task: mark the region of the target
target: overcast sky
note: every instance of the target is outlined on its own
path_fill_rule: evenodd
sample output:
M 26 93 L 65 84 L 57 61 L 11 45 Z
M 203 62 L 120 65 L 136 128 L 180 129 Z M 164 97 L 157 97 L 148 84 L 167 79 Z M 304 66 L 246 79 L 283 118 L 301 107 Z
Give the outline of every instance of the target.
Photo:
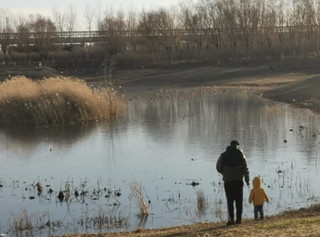
M 102 6 L 105 8 L 110 6 L 114 9 L 118 9 L 120 8 L 126 11 L 129 9 L 134 9 L 139 10 L 143 8 L 147 10 L 160 8 L 161 7 L 170 7 L 173 5 L 177 5 L 181 0 L 0 0 L 0 8 L 8 10 L 14 14 L 20 13 L 29 14 L 36 14 L 38 13 L 44 15 L 51 14 L 53 9 L 63 10 L 68 8 L 71 6 L 81 12 L 84 8 L 88 7 L 97 8 L 97 6 Z
M 70 12 L 70 7 L 76 11 L 77 17 L 77 24 L 82 31 L 86 20 L 82 19 L 86 8 L 93 11 L 97 11 L 97 9 L 100 9 L 102 13 L 108 9 L 112 8 L 114 12 L 121 9 L 125 12 L 132 10 L 139 12 L 143 9 L 148 10 L 146 11 L 162 8 L 170 8 L 174 6 L 178 6 L 181 1 L 187 2 L 193 0 L 0 0 L 0 10 L 4 10 L 10 14 L 14 16 L 27 16 L 31 14 L 35 15 L 39 14 L 46 17 L 50 17 L 53 21 L 53 14 L 54 10 L 63 13 Z

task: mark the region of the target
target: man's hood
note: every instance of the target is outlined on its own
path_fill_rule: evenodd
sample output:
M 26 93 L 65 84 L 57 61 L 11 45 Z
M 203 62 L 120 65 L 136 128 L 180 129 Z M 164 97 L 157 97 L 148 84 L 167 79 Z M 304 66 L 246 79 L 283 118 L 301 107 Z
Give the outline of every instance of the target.
M 237 146 L 227 146 L 226 151 L 229 152 L 239 150 L 239 147 Z

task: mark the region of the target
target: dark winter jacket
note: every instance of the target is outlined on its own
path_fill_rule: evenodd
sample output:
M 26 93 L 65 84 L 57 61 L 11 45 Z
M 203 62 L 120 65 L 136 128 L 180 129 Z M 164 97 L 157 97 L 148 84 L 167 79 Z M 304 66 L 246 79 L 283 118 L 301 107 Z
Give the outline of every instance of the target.
M 244 155 L 238 146 L 228 146 L 225 152 L 222 153 L 217 162 L 216 167 L 217 171 L 223 175 L 223 179 L 225 183 L 226 182 L 239 181 L 243 179 L 243 177 L 245 178 L 245 182 L 249 185 L 249 174 L 246 157 Z

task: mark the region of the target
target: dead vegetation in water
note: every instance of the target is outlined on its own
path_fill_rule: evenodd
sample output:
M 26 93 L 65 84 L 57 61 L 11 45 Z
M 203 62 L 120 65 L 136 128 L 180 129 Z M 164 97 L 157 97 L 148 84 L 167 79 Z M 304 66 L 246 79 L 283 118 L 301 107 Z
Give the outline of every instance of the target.
M 131 197 L 137 201 L 139 211 L 136 216 L 139 220 L 139 224 L 136 232 L 106 233 L 101 233 L 104 231 L 125 230 L 130 226 L 128 217 L 120 209 L 120 202 L 114 202 L 121 196 L 121 190 L 115 187 L 111 188 L 111 182 L 106 188 L 102 183 L 100 177 L 94 186 L 90 185 L 87 179 L 81 180 L 79 184 L 75 184 L 71 177 L 66 182 L 62 182 L 60 186 L 60 190 L 65 195 L 61 201 L 57 199 L 58 189 L 52 190 L 52 186 L 39 181 L 21 188 L 29 194 L 30 189 L 35 193 L 39 191 L 39 187 L 42 187 L 42 192 L 35 197 L 41 204 L 44 200 L 48 204 L 51 199 L 68 208 L 76 203 L 85 204 L 85 200 L 94 202 L 100 199 L 106 200 L 105 204 L 97 209 L 87 209 L 78 217 L 73 216 L 74 229 L 81 230 L 85 233 L 93 231 L 99 231 L 99 236 L 171 236 L 174 234 L 176 236 L 214 236 L 218 235 L 225 236 L 235 236 L 239 235 L 254 236 L 265 236 L 263 235 L 254 235 L 257 228 L 262 229 L 261 233 L 265 234 L 269 231 L 278 237 L 278 229 L 282 226 L 293 228 L 290 219 L 302 228 L 306 225 L 319 222 L 320 209 L 319 205 L 294 211 L 288 211 L 276 216 L 267 216 L 265 221 L 261 222 L 255 222 L 251 219 L 244 219 L 243 224 L 227 228 L 225 226 L 225 222 L 214 223 L 214 222 L 198 224 L 194 225 L 150 230 L 144 229 L 144 224 L 149 218 L 149 198 L 144 188 L 141 183 L 134 182 L 130 185 L 131 189 Z M 53 221 L 48 213 L 44 215 L 30 215 L 27 211 L 23 211 L 12 220 L 10 224 L 10 234 L 18 234 L 22 232 L 34 233 L 32 234 L 48 231 L 54 231 L 65 227 L 65 223 L 61 221 Z M 209 202 L 203 191 L 197 189 L 196 194 L 196 212 L 200 217 L 212 208 L 216 209 L 216 214 L 221 211 L 220 200 L 211 207 Z M 279 177 L 279 181 L 275 185 L 282 185 L 281 180 L 289 173 L 290 169 L 295 170 L 293 161 L 282 167 L 278 167 L 275 171 Z M 213 188 L 221 191 L 221 183 L 213 184 Z M 65 236 L 81 236 L 78 234 L 70 234 Z M 85 236 L 97 236 L 94 234 L 86 234 Z M 292 215 L 299 217 L 296 219 L 292 219 Z M 172 202 L 175 201 L 172 195 Z M 235 235 L 230 235 L 230 231 Z M 287 187 L 279 187 L 283 189 Z
M 147 206 L 144 195 L 143 193 L 141 184 L 137 183 L 138 182 L 134 182 L 130 185 L 132 193 L 132 194 L 136 201 L 138 205 L 139 209 L 139 211 L 138 216 L 141 218 L 146 218 L 149 214 L 148 206 Z
M 9 221 L 9 233 L 15 236 L 40 236 L 42 231 L 46 229 L 53 229 L 61 226 L 63 222 L 59 221 L 52 221 L 50 216 L 48 212 L 41 215 L 32 215 L 25 209 L 20 212 L 14 215 Z
M 279 114 L 283 108 L 279 106 L 275 105 L 267 105 L 269 106 L 265 106 L 264 109 L 267 114 Z
M 99 229 L 100 231 L 117 228 L 127 228 L 128 226 L 128 219 L 123 215 L 119 212 L 117 212 L 117 207 L 112 208 L 114 209 L 109 210 L 99 207 L 98 211 L 93 213 L 89 213 L 87 212 L 83 213 L 83 214 L 78 222 L 79 225 L 83 227 L 86 231 L 95 229 Z
M 15 189 L 21 189 L 21 193 L 23 201 L 37 202 L 41 205 L 59 205 L 66 208 L 69 217 L 72 221 L 73 229 L 80 229 L 87 232 L 98 229 L 101 231 L 105 231 L 119 229 L 127 229 L 129 225 L 128 216 L 119 208 L 121 204 L 118 199 L 121 195 L 121 189 L 116 187 L 112 187 L 110 182 L 107 187 L 102 185 L 100 177 L 97 180 L 96 185 L 90 184 L 87 178 L 80 179 L 80 183 L 74 181 L 72 178 L 68 177 L 67 181 L 62 181 L 59 189 L 52 186 L 47 179 L 43 184 L 40 180 L 30 184 L 16 180 L 6 186 L 6 188 Z M 44 236 L 50 236 L 45 233 L 53 233 L 62 230 L 71 226 L 69 223 L 62 219 L 57 220 L 51 217 L 49 210 L 41 213 L 35 212 L 24 209 L 16 213 L 12 213 L 8 219 L 7 233 L 16 236 L 41 236 L 41 231 Z M 80 206 L 86 206 L 78 215 L 70 214 L 71 209 L 79 207 Z M 97 203 L 103 204 L 97 208 L 91 208 L 92 204 Z
M 192 98 L 207 96 L 219 96 L 230 93 L 235 94 L 242 94 L 247 93 L 247 89 L 243 88 L 239 91 L 239 87 L 233 86 L 204 86 L 202 87 L 194 87 L 168 88 L 164 88 L 152 91 L 147 91 L 135 93 L 134 92 L 126 94 L 125 97 L 128 101 L 142 100 L 146 100 L 153 101 L 162 99 L 175 100 L 173 99 L 184 100 L 188 100 Z
M 33 224 L 32 224 L 30 215 L 29 214 L 26 210 L 22 210 L 20 214 L 15 216 L 11 224 L 11 229 L 12 229 L 19 232 L 22 231 L 28 231 L 34 228 Z
M 55 77 L 49 78 L 39 81 L 34 81 L 23 76 L 18 76 L 0 83 L 0 123 L 3 125 L 50 125 L 67 124 L 79 122 L 91 121 L 110 120 L 117 116 L 124 109 L 124 104 L 121 98 L 111 88 L 101 89 L 92 89 L 88 87 L 84 81 L 67 77 Z
M 198 192 L 197 190 L 197 211 L 196 211 L 199 216 L 200 214 L 200 216 L 205 214 L 207 210 L 207 201 L 205 195 L 203 191 L 199 190 Z

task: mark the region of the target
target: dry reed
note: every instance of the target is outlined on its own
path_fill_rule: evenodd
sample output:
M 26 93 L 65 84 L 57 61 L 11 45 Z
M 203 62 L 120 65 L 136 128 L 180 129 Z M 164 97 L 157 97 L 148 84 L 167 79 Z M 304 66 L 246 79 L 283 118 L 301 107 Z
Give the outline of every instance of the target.
M 207 204 L 205 196 L 203 192 L 204 191 L 199 190 L 197 193 L 197 213 L 200 215 L 205 214 L 205 213 L 207 209 Z
M 141 217 L 145 217 L 149 215 L 148 207 L 147 206 L 145 201 L 144 196 L 141 189 L 141 184 L 140 186 L 137 182 L 133 182 L 131 185 L 131 190 L 136 201 L 137 201 L 140 211 L 139 216 Z
M 39 81 L 34 81 L 23 76 L 18 76 L 0 83 L 0 125 L 50 125 L 67 124 L 88 121 L 93 121 L 110 120 L 117 116 L 124 108 L 124 104 L 121 98 L 110 88 L 98 90 L 89 88 L 84 81 L 67 77 L 57 77 L 49 78 Z
M 26 210 L 22 210 L 21 214 L 15 217 L 12 223 L 12 225 L 11 229 L 14 231 L 25 231 L 33 229 L 33 226 L 31 221 L 31 217 L 27 211 Z
M 270 105 L 265 107 L 264 108 L 265 112 L 268 114 L 278 114 L 280 113 L 282 108 L 280 106 L 276 105 Z

